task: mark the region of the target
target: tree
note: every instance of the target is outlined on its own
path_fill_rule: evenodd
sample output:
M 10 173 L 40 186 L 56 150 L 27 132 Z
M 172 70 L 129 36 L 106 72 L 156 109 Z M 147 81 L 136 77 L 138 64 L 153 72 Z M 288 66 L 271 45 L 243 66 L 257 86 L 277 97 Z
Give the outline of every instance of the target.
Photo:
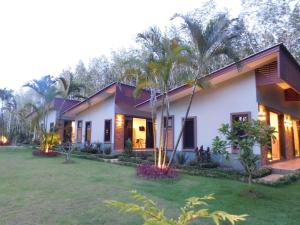
M 243 9 L 239 17 L 245 22 L 248 34 L 248 40 L 250 41 L 253 52 L 252 53 L 256 52 L 276 44 L 283 42 L 285 45 L 300 63 L 300 1 L 298 0 L 242 0 L 242 7 Z
M 13 126 L 12 128 L 12 123 L 14 119 L 15 115 L 16 106 L 16 102 L 15 98 L 13 94 L 13 90 L 9 90 L 5 88 L 4 89 L 0 89 L 0 95 L 1 109 L 0 114 L 1 112 L 0 125 L 0 129 L 1 129 L 0 133 L 0 137 L 4 136 L 5 137 L 11 139 L 15 130 Z
M 190 110 L 195 93 L 197 88 L 202 89 L 208 87 L 207 80 L 209 73 L 221 65 L 220 64 L 216 65 L 214 61 L 221 61 L 224 63 L 229 61 L 227 60 L 238 61 L 238 55 L 233 50 L 233 43 L 243 31 L 237 19 L 229 19 L 228 13 L 220 13 L 208 20 L 207 24 L 203 24 L 199 21 L 188 15 L 175 15 L 174 18 L 181 18 L 184 22 L 182 26 L 185 32 L 187 31 L 190 36 L 190 44 L 193 51 L 192 59 L 193 79 L 191 80 L 187 80 L 187 83 L 192 86 L 192 92 L 189 99 L 182 127 L 169 161 L 169 166 L 173 160 L 183 133 L 184 126 Z
M 239 155 L 238 159 L 241 163 L 244 168 L 244 170 L 248 176 L 248 183 L 250 188 L 252 183 L 252 178 L 257 169 L 258 163 L 260 157 L 253 152 L 253 148 L 257 143 L 269 149 L 271 144 L 271 140 L 275 138 L 273 134 L 276 130 L 274 128 L 269 126 L 264 122 L 252 120 L 248 122 L 242 121 L 235 121 L 232 127 L 228 124 L 223 124 L 219 131 L 223 137 L 216 136 L 213 142 L 212 147 L 214 152 L 220 154 L 228 154 L 227 150 L 228 146 L 230 148 L 233 146 L 239 150 Z
M 164 117 L 169 118 L 169 106 L 170 104 L 168 94 L 172 86 L 172 80 L 175 80 L 179 73 L 176 71 L 182 64 L 186 63 L 188 59 L 189 49 L 180 42 L 176 37 L 170 38 L 165 35 L 164 36 L 158 27 L 152 27 L 143 33 L 138 33 L 137 40 L 148 53 L 147 59 L 143 61 L 138 68 L 129 72 L 136 75 L 136 93 L 139 93 L 142 89 L 146 88 L 151 90 L 152 96 L 151 101 L 156 99 L 156 94 L 157 92 L 161 93 L 161 120 L 159 132 L 159 143 L 158 152 L 156 152 L 156 132 L 154 132 L 155 143 L 154 148 L 155 161 L 157 166 L 161 168 L 166 166 L 167 160 L 167 133 L 164 129 Z M 154 116 L 157 106 L 153 105 L 152 117 L 154 120 Z
M 24 85 L 24 87 L 28 87 L 34 90 L 40 97 L 40 102 L 36 104 L 32 103 L 28 103 L 26 107 L 32 108 L 35 116 L 33 120 L 33 125 L 37 130 L 39 134 L 42 150 L 47 152 L 49 147 L 56 139 L 57 134 L 53 131 L 47 132 L 46 126 L 47 122 L 47 113 L 52 109 L 49 104 L 55 97 L 62 94 L 61 92 L 57 90 L 56 81 L 51 75 L 47 75 L 38 80 L 35 79 L 31 81 Z
M 208 218 L 212 220 L 214 224 L 219 225 L 223 221 L 227 221 L 233 225 L 237 222 L 246 220 L 247 215 L 235 215 L 222 211 L 217 211 L 211 212 L 207 209 L 198 208 L 207 205 L 207 201 L 213 200 L 214 199 L 213 195 L 210 195 L 202 197 L 192 197 L 187 199 L 185 206 L 181 208 L 181 215 L 176 219 L 170 219 L 165 216 L 164 210 L 159 209 L 156 203 L 144 196 L 140 194 L 133 190 L 132 194 L 132 198 L 137 202 L 142 203 L 142 205 L 134 203 L 121 202 L 112 200 L 104 202 L 106 205 L 120 209 L 121 212 L 126 213 L 136 214 L 142 216 L 144 221 L 143 225 L 186 225 L 190 224 L 195 221 L 201 221 L 201 219 Z

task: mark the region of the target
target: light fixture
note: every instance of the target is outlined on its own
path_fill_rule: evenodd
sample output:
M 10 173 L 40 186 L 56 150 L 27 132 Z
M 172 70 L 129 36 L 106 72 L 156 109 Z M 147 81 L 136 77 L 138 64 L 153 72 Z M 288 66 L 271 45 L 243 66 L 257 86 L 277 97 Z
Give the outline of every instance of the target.
M 290 128 L 293 126 L 292 121 L 290 118 L 290 116 L 286 115 L 285 116 L 284 123 L 285 127 Z
M 120 127 L 121 126 L 123 125 L 124 120 L 124 116 L 121 114 L 117 114 L 116 117 L 116 125 Z
M 263 105 L 259 105 L 258 120 L 261 121 L 266 121 L 266 114 L 265 109 Z

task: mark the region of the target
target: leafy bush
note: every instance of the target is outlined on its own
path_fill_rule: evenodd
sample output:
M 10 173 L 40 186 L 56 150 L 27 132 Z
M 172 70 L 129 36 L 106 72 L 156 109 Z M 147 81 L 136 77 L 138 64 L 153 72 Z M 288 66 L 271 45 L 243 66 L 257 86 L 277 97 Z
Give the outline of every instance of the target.
M 186 162 L 188 158 L 187 157 L 185 153 L 183 152 L 178 152 L 176 156 L 177 157 L 177 161 L 176 162 L 180 165 L 184 165 Z
M 135 151 L 134 153 L 135 157 L 139 157 L 143 160 L 147 160 L 148 157 L 152 156 L 152 152 L 144 151 Z
M 196 158 L 198 163 L 207 163 L 211 162 L 211 154 L 209 146 L 205 151 L 203 146 L 204 145 L 200 146 L 200 148 L 197 147 L 195 150 L 195 152 Z
M 124 154 L 129 157 L 133 155 L 132 141 L 129 139 L 125 142 Z
M 98 152 L 97 148 L 92 144 L 85 144 L 85 145 L 82 149 L 81 151 L 86 153 L 93 154 L 97 154 Z
M 222 211 L 217 211 L 211 212 L 207 209 L 200 208 L 198 207 L 206 206 L 208 201 L 216 199 L 211 195 L 200 197 L 192 197 L 187 199 L 184 207 L 182 207 L 180 211 L 182 213 L 175 219 L 170 219 L 165 216 L 165 210 L 159 209 L 156 203 L 150 199 L 140 194 L 135 191 L 132 191 L 132 197 L 136 202 L 140 202 L 142 205 L 134 203 L 130 203 L 110 200 L 108 201 L 103 201 L 106 205 L 120 209 L 120 212 L 136 214 L 142 216 L 144 220 L 144 225 L 187 225 L 193 222 L 198 221 L 203 218 L 209 218 L 217 225 L 218 225 L 223 221 L 227 221 L 233 225 L 239 221 L 245 221 L 246 215 L 235 215 Z
M 272 172 L 272 168 L 270 167 L 262 167 L 258 169 L 257 169 L 255 173 L 253 174 L 253 178 L 259 178 L 267 176 L 271 174 Z
M 53 149 L 53 146 L 59 144 L 60 140 L 59 134 L 56 132 L 43 132 L 41 135 L 41 150 L 47 152 L 49 150 Z
M 178 178 L 179 175 L 176 169 L 172 167 L 160 168 L 157 167 L 157 166 L 150 164 L 141 164 L 137 166 L 137 176 L 139 176 L 143 177 L 147 179 L 174 179 Z
M 256 120 L 252 120 L 250 121 L 235 121 L 232 126 L 228 124 L 223 124 L 219 130 L 223 138 L 215 137 L 213 141 L 213 148 L 214 152 L 222 155 L 228 156 L 228 152 L 225 150 L 230 146 L 236 146 L 239 150 L 239 154 L 238 159 L 244 168 L 248 176 L 248 183 L 251 187 L 253 176 L 255 175 L 257 168 L 257 163 L 260 157 L 253 152 L 253 146 L 257 143 L 263 146 L 270 147 L 271 142 L 270 140 L 276 137 L 272 134 L 276 131 L 274 128 L 269 126 L 264 122 Z
M 129 157 L 126 155 L 123 154 L 119 156 L 118 159 L 120 161 L 133 163 L 138 164 L 140 164 L 143 160 L 139 158 L 133 157 Z
M 104 149 L 104 154 L 109 155 L 111 154 L 112 150 L 111 151 L 111 146 L 106 146 Z

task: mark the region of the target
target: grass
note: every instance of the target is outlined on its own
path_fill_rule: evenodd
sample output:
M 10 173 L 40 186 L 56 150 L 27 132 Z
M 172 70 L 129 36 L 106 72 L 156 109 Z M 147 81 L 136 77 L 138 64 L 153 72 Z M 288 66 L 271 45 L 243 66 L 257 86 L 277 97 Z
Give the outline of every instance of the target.
M 136 216 L 119 214 L 115 209 L 107 208 L 102 202 L 107 199 L 122 200 L 129 200 L 129 191 L 134 189 L 144 194 L 158 202 L 160 206 L 165 208 L 168 216 L 176 216 L 179 212 L 179 207 L 183 206 L 185 199 L 192 196 L 202 196 L 213 192 L 217 200 L 211 202 L 209 208 L 227 211 L 234 214 L 250 214 L 247 222 L 239 224 L 268 225 L 298 225 L 300 213 L 300 182 L 278 188 L 256 185 L 256 189 L 265 195 L 261 198 L 255 199 L 239 194 L 247 188 L 246 184 L 235 181 L 202 177 L 196 177 L 185 175 L 178 181 L 171 182 L 165 181 L 148 181 L 136 177 L 134 168 L 75 158 L 75 164 L 63 164 L 63 157 L 49 158 L 32 157 L 30 149 L 20 148 L 16 149 L 0 148 L 0 224 L 15 224 L 37 224 L 41 225 L 48 224 L 94 224 L 128 224 L 132 225 L 142 224 L 142 220 Z M 205 220 L 204 224 L 208 224 Z

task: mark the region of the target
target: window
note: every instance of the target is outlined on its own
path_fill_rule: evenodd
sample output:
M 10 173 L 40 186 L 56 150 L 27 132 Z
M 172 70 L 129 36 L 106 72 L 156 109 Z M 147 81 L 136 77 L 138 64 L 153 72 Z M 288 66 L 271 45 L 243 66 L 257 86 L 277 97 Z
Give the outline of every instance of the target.
M 104 142 L 111 142 L 111 120 L 105 120 L 104 127 Z
M 86 122 L 85 127 L 85 140 L 86 144 L 91 144 L 91 122 L 89 121 L 90 122 Z
M 78 121 L 77 124 L 77 143 L 81 143 L 82 141 L 82 121 Z
M 184 125 L 183 134 L 183 149 L 192 149 L 196 148 L 196 118 L 187 118 Z
M 231 116 L 231 126 L 233 126 L 234 122 L 240 121 L 241 122 L 248 122 L 250 119 L 250 112 L 246 112 L 244 113 L 232 113 Z M 239 151 L 238 147 L 234 144 L 232 147 L 232 153 L 238 153 Z M 237 133 L 242 139 L 242 137 L 245 133 L 245 131 L 241 129 L 239 129 L 238 131 L 237 129 Z

